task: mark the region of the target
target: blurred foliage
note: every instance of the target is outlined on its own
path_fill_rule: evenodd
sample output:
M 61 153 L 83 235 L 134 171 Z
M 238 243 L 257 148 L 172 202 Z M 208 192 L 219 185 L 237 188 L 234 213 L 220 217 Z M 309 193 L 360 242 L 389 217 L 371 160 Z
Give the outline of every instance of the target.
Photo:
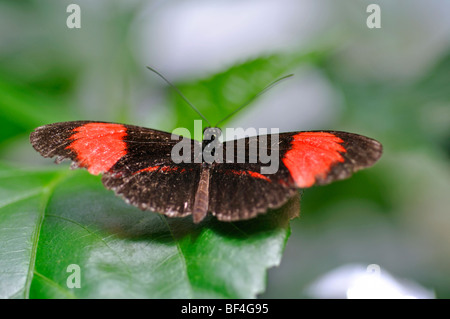
M 314 47 L 307 52 L 303 49 L 258 56 L 229 66 L 220 71 L 197 78 L 184 79 L 174 83 L 205 115 L 213 124 L 255 95 L 271 81 L 301 66 L 307 66 L 319 71 L 342 97 L 343 109 L 331 126 L 316 129 L 338 129 L 365 134 L 381 141 L 386 149 L 383 158 L 374 168 L 357 174 L 351 179 L 323 187 L 316 187 L 305 191 L 302 200 L 302 217 L 291 223 L 292 231 L 281 266 L 270 271 L 267 291 L 263 297 L 303 297 L 304 288 L 322 274 L 345 263 L 358 262 L 367 264 L 376 263 L 398 276 L 414 280 L 435 291 L 438 297 L 450 297 L 450 218 L 449 214 L 450 170 L 450 49 L 443 55 L 436 55 L 431 66 L 409 82 L 387 77 L 357 77 L 343 60 L 347 48 L 338 41 L 332 41 L 332 45 Z M 175 93 L 145 68 L 128 47 L 132 22 L 145 2 L 136 1 L 122 7 L 115 2 L 86 14 L 82 30 L 69 30 L 54 25 L 64 25 L 66 2 L 30 1 L 0 1 L 0 160 L 34 167 L 51 161 L 41 159 L 29 146 L 28 135 L 36 126 L 53 122 L 84 119 L 125 122 L 167 130 L 181 126 L 193 129 L 193 120 L 199 117 Z M 275 115 L 289 117 L 289 113 Z
M 182 92 L 196 102 L 196 106 L 203 115 L 210 121 L 213 126 L 246 102 L 252 100 L 264 88 L 276 79 L 286 75 L 293 69 L 303 64 L 315 63 L 323 57 L 323 52 L 311 52 L 309 53 L 298 52 L 290 54 L 283 54 L 261 57 L 238 64 L 234 65 L 225 71 L 215 74 L 208 78 L 189 82 L 176 84 Z M 175 114 L 184 114 L 186 111 L 186 104 L 176 93 L 172 91 L 172 102 L 176 105 Z M 185 127 L 193 131 L 193 121 L 191 117 L 182 116 L 178 116 L 175 127 Z M 198 116 L 193 114 L 194 118 Z M 238 113 L 234 116 L 239 116 Z
M 253 220 L 233 223 L 223 223 L 210 217 L 199 225 L 193 223 L 191 217 L 180 219 L 167 219 L 161 215 L 142 211 L 125 203 L 102 186 L 99 176 L 91 176 L 86 172 L 57 169 L 41 171 L 25 170 L 0 165 L 0 251 L 0 298 L 254 298 L 265 289 L 266 269 L 279 264 L 284 246 L 289 234 L 289 218 L 298 213 L 298 198 L 294 198 L 289 205 Z M 80 287 L 73 289 L 67 287 L 66 283 L 71 272 L 67 267 L 73 264 L 80 266 Z

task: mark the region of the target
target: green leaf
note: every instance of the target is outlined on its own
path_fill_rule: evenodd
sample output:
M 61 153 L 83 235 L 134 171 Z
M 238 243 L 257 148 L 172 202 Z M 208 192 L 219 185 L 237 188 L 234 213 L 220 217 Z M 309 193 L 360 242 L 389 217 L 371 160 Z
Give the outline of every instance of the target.
M 255 58 L 232 66 L 224 71 L 199 80 L 195 79 L 190 82 L 176 83 L 176 85 L 180 90 L 199 110 L 211 123 L 212 127 L 239 107 L 257 96 L 266 86 L 280 77 L 285 76 L 297 67 L 302 65 L 320 63 L 324 54 L 313 51 L 307 53 L 281 54 Z M 199 117 L 193 110 L 189 111 L 185 101 L 180 98 L 177 93 L 172 90 L 170 92 L 175 110 L 178 115 L 175 127 L 184 127 L 193 132 L 194 126 L 193 119 L 199 119 Z M 201 140 L 201 136 L 194 137 Z M 204 127 L 208 124 L 204 122 Z
M 289 218 L 299 213 L 299 197 L 295 198 L 280 210 L 271 212 L 255 219 L 243 222 L 229 223 L 219 222 L 212 216 L 199 225 L 193 224 L 190 217 L 179 219 L 170 219 L 155 213 L 141 211 L 127 204 L 102 186 L 99 176 L 92 176 L 84 171 L 56 170 L 44 171 L 24 171 L 0 165 L 0 298 L 253 298 L 264 291 L 267 269 L 279 264 L 284 246 L 289 234 Z M 67 284 L 75 273 L 67 267 L 73 264 L 80 266 L 80 288 L 69 288 Z

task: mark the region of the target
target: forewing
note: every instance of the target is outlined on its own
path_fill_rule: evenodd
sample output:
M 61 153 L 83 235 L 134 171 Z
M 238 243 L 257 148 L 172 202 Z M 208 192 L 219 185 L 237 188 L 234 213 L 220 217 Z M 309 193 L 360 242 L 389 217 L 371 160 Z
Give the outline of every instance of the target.
M 300 188 L 306 188 L 315 185 L 322 185 L 350 177 L 356 171 L 372 166 L 382 156 L 382 144 L 375 140 L 361 135 L 351 133 L 336 131 L 314 131 L 310 132 L 287 133 L 281 134 L 280 139 L 284 141 L 284 149 L 280 154 L 282 166 L 288 170 L 296 186 Z
M 85 121 L 74 121 L 49 124 L 37 128 L 30 135 L 30 140 L 33 147 L 44 157 L 56 157 L 57 162 L 67 159 L 74 161 L 77 166 L 86 168 L 92 174 L 96 175 L 107 172 L 116 165 L 120 167 L 120 161 L 129 162 L 128 158 L 133 158 L 135 162 L 144 162 L 143 165 L 170 160 L 170 151 L 177 140 L 171 140 L 171 134 L 142 127 L 115 123 Z M 122 166 L 125 170 L 127 167 Z

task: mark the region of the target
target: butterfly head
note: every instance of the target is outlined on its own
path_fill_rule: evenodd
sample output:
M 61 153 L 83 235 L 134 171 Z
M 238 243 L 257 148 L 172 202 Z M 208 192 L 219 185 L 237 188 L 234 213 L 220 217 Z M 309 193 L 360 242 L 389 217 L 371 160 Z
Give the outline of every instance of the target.
M 217 140 L 222 134 L 222 132 L 220 128 L 214 127 L 206 127 L 203 131 L 203 140 L 206 141 L 210 141 Z

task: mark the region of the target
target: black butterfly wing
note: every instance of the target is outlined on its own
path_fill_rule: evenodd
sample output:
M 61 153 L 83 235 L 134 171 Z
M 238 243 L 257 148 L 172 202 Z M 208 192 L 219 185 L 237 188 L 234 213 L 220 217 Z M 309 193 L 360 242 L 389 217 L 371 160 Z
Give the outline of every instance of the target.
M 232 221 L 249 219 L 255 217 L 257 214 L 266 212 L 270 208 L 276 208 L 282 205 L 297 192 L 296 188 L 291 185 L 284 183 L 284 179 L 276 180 L 276 177 L 259 173 L 260 166 L 249 164 L 217 164 L 212 167 L 210 186 L 209 211 L 220 220 L 227 221 Z
M 201 165 L 196 163 L 181 163 L 177 164 L 172 161 L 171 154 L 173 148 L 181 139 L 173 138 L 172 134 L 137 126 L 103 122 L 85 121 L 75 121 L 50 124 L 39 127 L 30 135 L 31 144 L 43 157 L 56 157 L 58 163 L 66 158 L 72 160 L 75 167 L 85 167 L 92 175 L 103 174 L 102 181 L 106 188 L 113 190 L 131 204 L 145 210 L 149 210 L 173 216 L 184 216 L 191 213 L 197 184 L 199 179 Z M 193 145 L 201 143 L 187 139 L 194 151 Z
M 120 172 L 109 172 L 103 175 L 102 180 L 103 184 L 109 189 L 114 190 L 116 194 L 124 198 L 126 202 L 135 206 L 143 210 L 148 210 L 164 214 L 171 217 L 180 217 L 192 214 L 195 196 L 200 177 L 201 165 L 197 164 L 178 164 L 166 165 L 162 164 L 148 167 L 130 174 L 124 174 Z
M 354 172 L 374 164 L 380 157 L 382 153 L 382 145 L 377 141 L 361 135 L 344 132 L 332 131 L 315 131 L 311 132 L 300 132 L 284 133 L 276 135 L 257 136 L 224 143 L 224 154 L 226 162 L 213 164 L 210 183 L 210 191 L 209 210 L 221 220 L 231 221 L 251 218 L 271 208 L 279 207 L 295 194 L 297 188 L 305 188 L 347 178 Z M 271 161 L 277 161 L 277 168 L 274 172 L 268 173 L 261 168 L 271 165 L 261 155 L 260 145 L 262 145 L 263 156 L 270 155 Z M 254 153 L 256 147 L 258 154 L 255 161 L 255 156 L 249 155 L 252 148 Z M 234 149 L 232 156 L 227 157 L 227 149 Z

